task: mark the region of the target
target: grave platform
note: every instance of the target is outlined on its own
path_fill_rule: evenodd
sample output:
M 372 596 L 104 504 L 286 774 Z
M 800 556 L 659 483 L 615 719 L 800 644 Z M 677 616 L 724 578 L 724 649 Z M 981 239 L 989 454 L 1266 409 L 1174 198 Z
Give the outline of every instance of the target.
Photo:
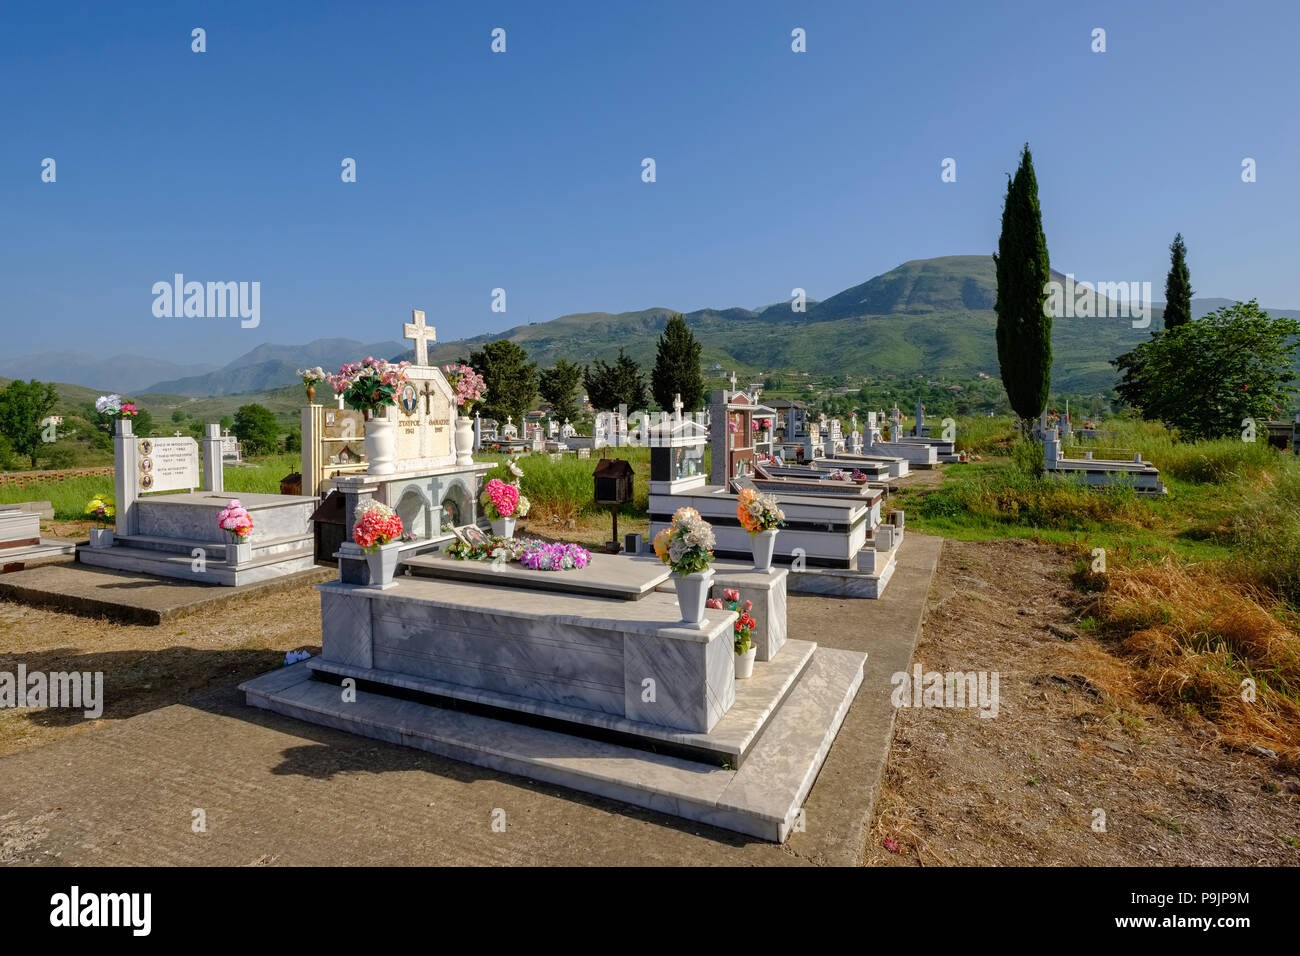
M 239 586 L 314 569 L 314 538 L 310 519 L 319 502 L 315 497 L 266 494 L 199 491 L 140 497 L 135 502 L 135 532 L 115 534 L 112 547 L 94 549 L 87 544 L 77 547 L 77 561 L 85 565 L 228 586 Z M 250 536 L 251 556 L 247 561 L 235 562 L 228 535 L 217 526 L 217 515 L 234 498 L 252 515 L 254 526 Z M 196 550 L 200 551 L 202 560 L 196 563 Z
M 594 552 L 587 568 L 577 571 L 543 572 L 527 569 L 516 563 L 495 564 L 491 562 L 459 559 L 444 552 L 435 552 L 403 560 L 403 565 L 411 576 L 545 591 L 554 591 L 632 601 L 636 601 L 652 593 L 670 577 L 671 569 L 652 556 L 617 556 Z
M 335 574 L 332 568 L 318 568 L 260 582 L 227 588 L 206 587 L 202 584 L 145 574 L 92 567 L 65 561 L 0 575 L 0 598 L 32 606 L 39 606 L 93 618 L 106 618 L 123 623 L 152 626 L 200 611 L 213 612 L 249 598 L 319 583 Z
M 487 571 L 491 584 L 455 578 L 468 563 L 425 555 L 406 563 L 411 572 L 419 565 L 439 576 L 402 574 L 383 590 L 333 581 L 322 584 L 322 656 L 240 685 L 248 705 L 524 775 L 778 841 L 785 839 L 861 682 L 866 654 L 821 649 L 814 642 L 785 638 L 784 569 L 760 572 L 742 566 L 717 568 L 722 584 L 779 594 L 769 605 L 770 626 L 781 635 L 747 680 L 736 681 L 732 610 L 709 609 L 700 627 L 682 626 L 677 599 L 654 558 L 601 555 L 605 560 L 579 572 Z M 588 593 L 602 583 L 614 597 Z
M 788 592 L 878 599 L 891 579 L 902 537 L 902 525 L 881 524 L 882 490 L 867 486 L 862 497 L 816 496 L 778 492 L 778 501 L 787 518 L 776 539 L 773 564 L 790 567 Z M 671 494 L 658 494 L 652 489 L 649 499 L 651 537 L 668 524 L 677 507 L 690 506 L 712 525 L 716 540 L 715 556 L 726 561 L 752 561 L 752 541 L 735 516 L 737 496 L 718 486 L 706 485 Z

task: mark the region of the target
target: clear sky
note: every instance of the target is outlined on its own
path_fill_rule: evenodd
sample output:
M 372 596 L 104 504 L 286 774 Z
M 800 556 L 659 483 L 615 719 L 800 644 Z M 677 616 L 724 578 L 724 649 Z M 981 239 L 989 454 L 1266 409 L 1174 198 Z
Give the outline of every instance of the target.
M 1150 280 L 1161 298 L 1171 237 L 1184 233 L 1197 296 L 1256 297 L 1266 306 L 1299 309 L 1300 142 L 1297 2 L 830 2 L 262 3 L 5 4 L 0 25 L 3 142 L 0 158 L 0 355 L 70 348 L 222 363 L 260 343 L 342 336 L 371 341 L 396 339 L 411 308 L 424 308 L 443 341 L 582 311 L 749 306 L 787 300 L 796 286 L 821 299 L 913 258 L 994 250 L 1004 187 L 1023 141 L 1032 144 L 1053 268 L 1097 281 Z M 230 319 L 155 318 L 151 286 L 180 272 L 189 280 L 261 282 L 261 323 L 255 330 Z M 343 158 L 357 160 L 357 183 L 340 181 Z M 941 183 L 941 160 L 956 159 L 957 182 Z M 1257 160 L 1257 182 L 1241 182 L 1242 158 Z M 207 53 L 191 52 L 193 28 L 206 29 Z M 507 313 L 491 312 L 492 289 L 505 288 Z M 806 30 L 807 53 L 791 52 L 793 28 Z M 506 30 L 506 53 L 491 52 L 492 29 Z M 40 181 L 45 157 L 56 160 L 56 183 Z M 642 182 L 643 158 L 655 159 L 657 182 Z M 1093 53 L 1091 32 L 1106 29 L 1106 53 Z

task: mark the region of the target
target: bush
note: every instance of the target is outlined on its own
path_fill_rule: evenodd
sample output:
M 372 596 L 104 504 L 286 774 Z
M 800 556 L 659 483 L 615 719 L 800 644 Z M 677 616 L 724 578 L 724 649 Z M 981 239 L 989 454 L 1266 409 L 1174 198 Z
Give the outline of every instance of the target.
M 1011 447 L 1011 455 L 1013 463 L 1019 473 L 1032 478 L 1038 478 L 1044 474 L 1044 448 L 1042 443 L 1035 440 L 1020 438 Z

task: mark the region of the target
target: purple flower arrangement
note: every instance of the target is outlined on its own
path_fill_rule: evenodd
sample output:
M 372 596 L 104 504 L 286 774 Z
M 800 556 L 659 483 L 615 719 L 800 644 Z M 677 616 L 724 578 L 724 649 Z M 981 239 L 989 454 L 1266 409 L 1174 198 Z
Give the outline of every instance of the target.
M 555 571 L 585 568 L 590 563 L 590 553 L 579 545 L 571 543 L 538 543 L 525 551 L 519 559 L 523 567 L 534 570 Z

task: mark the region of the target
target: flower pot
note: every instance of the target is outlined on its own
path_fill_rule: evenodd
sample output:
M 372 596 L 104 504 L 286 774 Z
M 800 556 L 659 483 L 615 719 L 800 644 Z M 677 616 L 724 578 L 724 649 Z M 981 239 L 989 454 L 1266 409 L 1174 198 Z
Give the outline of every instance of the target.
M 89 534 L 89 546 L 92 548 L 108 548 L 113 546 L 114 540 L 114 528 L 91 528 Z
M 473 448 L 473 420 L 467 416 L 462 415 L 457 417 L 455 429 L 455 440 L 456 462 L 457 466 L 473 464 L 472 452 Z
M 682 614 L 681 625 L 691 627 L 701 628 L 704 623 L 705 603 L 708 598 L 710 583 L 715 571 L 711 568 L 705 571 L 674 577 L 679 608 Z
M 756 657 L 757 650 L 757 646 L 753 645 L 745 654 L 735 654 L 735 679 L 745 679 L 752 676 L 753 668 Z
M 226 561 L 228 565 L 234 566 L 246 564 L 251 561 L 252 553 L 251 542 L 246 538 L 232 537 L 226 547 Z
M 400 543 L 395 542 L 386 545 L 382 545 L 367 554 L 367 561 L 369 572 L 369 588 L 384 588 L 392 585 L 398 562 L 401 547 Z
M 490 521 L 493 535 L 498 537 L 509 538 L 514 537 L 515 531 L 516 519 L 513 515 L 509 517 L 501 518 Z
M 771 529 L 759 532 L 751 537 L 751 543 L 755 570 L 766 571 L 771 569 L 773 559 L 775 539 L 779 529 Z
M 365 422 L 364 446 L 368 464 L 367 473 L 373 475 L 383 475 L 395 472 L 396 435 L 397 431 L 396 422 L 383 418 L 371 418 Z
M 313 404 L 315 396 L 315 389 L 314 385 L 308 385 L 306 388 L 306 392 L 309 404 Z

